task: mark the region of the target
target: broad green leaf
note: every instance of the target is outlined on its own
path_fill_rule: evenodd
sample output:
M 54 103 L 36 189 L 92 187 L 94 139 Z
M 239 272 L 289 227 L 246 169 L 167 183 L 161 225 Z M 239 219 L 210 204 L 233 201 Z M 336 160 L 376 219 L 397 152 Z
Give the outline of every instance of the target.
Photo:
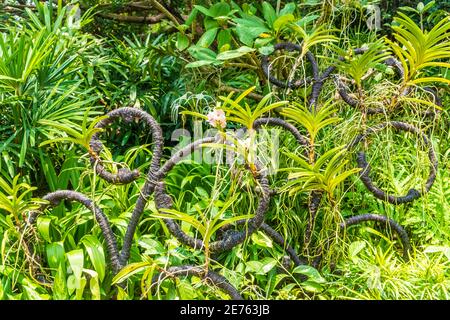
M 37 228 L 40 235 L 48 242 L 52 242 L 50 232 L 51 220 L 53 220 L 49 217 L 41 216 L 39 216 L 37 220 Z
M 138 243 L 139 246 L 145 249 L 145 255 L 159 255 L 164 253 L 165 249 L 163 245 L 158 241 L 154 239 L 149 235 L 144 235 L 139 238 Z
M 66 256 L 69 262 L 69 264 L 72 270 L 75 280 L 76 288 L 80 288 L 81 282 L 81 278 L 84 262 L 84 257 L 83 250 L 79 249 L 77 249 L 66 253 Z
M 268 55 L 272 54 L 274 50 L 274 46 L 272 45 L 268 45 L 270 46 L 264 46 L 259 48 L 258 51 L 263 55 Z
M 291 3 L 286 4 L 284 8 L 280 10 L 279 15 L 280 16 L 288 14 L 293 14 L 297 6 L 295 2 L 291 2 Z
M 199 10 L 197 8 L 193 8 L 193 9 L 187 18 L 185 22 L 185 24 L 189 26 L 190 25 L 193 23 L 197 15 Z
M 231 30 L 229 29 L 223 29 L 218 33 L 217 38 L 218 48 L 220 49 L 225 45 L 230 44 L 231 40 Z
M 26 295 L 28 300 L 49 300 L 50 298 L 51 297 L 47 294 L 45 294 L 39 293 L 36 289 L 29 287 L 31 286 L 23 285 L 22 287 Z M 2 299 L 1 289 L 0 290 L 0 299 Z M 0 286 L 1 287 L 1 283 Z
M 205 48 L 198 46 L 193 46 L 189 47 L 188 51 L 191 55 L 191 56 L 197 60 L 202 60 L 215 61 L 217 56 L 215 52 L 207 48 Z
M 95 236 L 91 235 L 86 235 L 81 240 L 85 247 L 95 271 L 97 272 L 100 281 L 102 282 L 105 276 L 106 261 L 103 247 L 99 240 Z
M 212 28 L 214 29 L 207 30 L 201 37 L 198 41 L 196 45 L 202 47 L 206 48 L 210 46 L 213 42 L 216 36 L 219 29 L 220 28 Z
M 92 296 L 92 300 L 101 300 L 101 296 L 100 289 L 99 280 L 97 276 L 93 277 L 91 277 L 89 281 L 90 283 L 90 289 Z
M 273 26 L 274 21 L 278 18 L 277 17 L 275 10 L 269 2 L 264 1 L 262 5 L 262 10 L 264 18 L 269 26 Z
M 62 242 L 53 242 L 55 243 L 51 243 L 46 246 L 47 260 L 50 267 L 51 268 L 55 270 L 58 270 L 59 266 L 61 265 L 65 266 L 65 253 L 64 246 Z
M 69 275 L 67 279 L 67 288 L 69 296 L 73 294 L 77 288 L 77 281 L 75 276 L 73 275 Z
M 314 293 L 318 293 L 324 290 L 321 284 L 313 281 L 308 281 L 310 280 L 302 282 L 301 283 L 300 285 L 307 291 Z
M 84 275 L 81 279 L 80 286 L 80 288 L 76 289 L 76 293 L 75 298 L 77 300 L 81 300 L 83 299 L 84 289 L 87 283 L 86 277 Z
M 271 258 L 265 258 L 260 261 L 254 260 L 256 261 L 249 261 L 245 263 L 246 267 L 245 272 L 249 272 L 254 273 L 260 275 L 264 275 L 268 273 L 271 269 L 276 266 L 277 262 L 275 259 Z
M 300 265 L 295 268 L 292 272 L 304 275 L 308 277 L 308 280 L 312 281 L 316 283 L 325 283 L 326 281 L 320 274 L 317 269 L 314 268 L 310 266 L 304 265 Z
M 185 300 L 192 300 L 198 297 L 197 293 L 197 291 L 189 282 L 185 280 L 182 280 L 178 283 L 177 288 L 177 289 L 180 295 L 180 299 Z
M 247 272 L 253 273 L 257 273 L 261 271 L 262 269 L 262 264 L 260 261 L 254 260 L 256 261 L 249 261 L 245 262 L 245 273 L 249 273 Z
M 295 17 L 291 14 L 287 14 L 277 18 L 273 24 L 273 29 L 277 32 L 279 31 L 286 26 L 286 25 L 295 20 Z
M 237 58 L 242 56 L 250 52 L 256 51 L 255 50 L 255 49 L 247 47 L 248 46 L 243 46 L 235 50 L 233 50 L 222 52 L 217 55 L 217 60 L 229 60 Z
M 262 265 L 262 269 L 260 272 L 260 274 L 266 274 L 276 266 L 278 262 L 273 258 L 266 257 L 261 260 Z
M 196 187 L 195 189 L 198 194 L 204 199 L 209 199 L 210 197 L 209 193 L 203 188 L 201 187 Z
M 185 34 L 179 33 L 178 32 L 177 37 L 176 46 L 179 51 L 182 51 L 186 49 L 189 45 L 189 39 Z
M 366 242 L 362 241 L 356 241 L 351 243 L 348 250 L 350 259 L 354 260 L 359 253 L 360 252 L 366 247 Z
M 255 39 L 258 38 L 260 34 L 265 33 L 270 33 L 272 30 L 268 29 L 264 21 L 254 16 L 244 15 L 245 18 L 241 19 L 233 19 L 237 24 L 235 29 L 241 42 L 247 46 L 252 46 Z
M 223 2 L 219 2 L 215 4 L 209 9 L 209 13 L 211 14 L 211 17 L 217 17 L 224 16 L 228 15 L 230 11 L 230 7 L 227 3 Z

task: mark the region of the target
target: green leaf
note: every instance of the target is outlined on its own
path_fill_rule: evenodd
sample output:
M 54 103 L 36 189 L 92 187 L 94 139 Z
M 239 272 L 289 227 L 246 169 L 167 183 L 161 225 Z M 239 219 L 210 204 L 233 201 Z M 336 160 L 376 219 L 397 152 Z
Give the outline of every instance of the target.
M 52 158 L 47 156 L 46 155 L 40 148 L 39 150 L 39 157 L 41 164 L 41 166 L 47 182 L 51 191 L 56 191 L 57 189 L 58 179 L 55 168 L 54 167 L 52 162 Z
M 50 298 L 51 297 L 47 294 L 43 294 L 39 293 L 36 289 L 29 287 L 31 286 L 23 285 L 22 287 L 26 295 L 28 300 L 49 300 Z M 0 287 L 0 299 L 2 299 L 1 289 Z M 1 287 L 1 283 L 0 286 Z
M 209 199 L 210 197 L 208 193 L 204 188 L 201 187 L 197 187 L 195 188 L 196 192 L 197 193 L 204 199 Z
M 186 49 L 189 45 L 189 39 L 185 34 L 179 33 L 178 32 L 177 37 L 176 46 L 179 51 L 182 51 Z
M 201 66 L 213 64 L 216 61 L 206 60 L 199 60 L 201 61 L 197 61 L 186 64 L 185 68 L 194 68 L 201 67 Z
M 118 274 L 113 278 L 112 283 L 113 284 L 119 283 L 127 279 L 133 275 L 144 270 L 152 265 L 152 263 L 145 261 L 144 262 L 140 262 L 132 263 L 126 266 L 121 270 L 120 270 Z
M 80 288 L 76 289 L 76 293 L 75 298 L 77 300 L 83 300 L 84 289 L 87 283 L 86 277 L 83 276 L 81 279 L 80 286 Z
M 399 7 L 400 10 L 403 10 L 409 12 L 420 13 L 415 9 L 410 7 L 406 7 L 406 6 L 404 7 Z
M 163 245 L 158 241 L 153 239 L 150 235 L 144 235 L 139 238 L 138 243 L 139 246 L 145 249 L 145 255 L 159 255 L 164 253 L 165 249 Z
M 266 274 L 270 271 L 276 266 L 278 262 L 273 258 L 265 257 L 267 258 L 262 259 L 261 261 L 262 265 L 262 269 L 259 274 Z
M 192 300 L 198 297 L 197 296 L 196 290 L 189 282 L 185 280 L 181 280 L 177 285 L 177 289 L 180 295 L 180 299 L 185 300 Z
M 427 12 L 429 10 L 433 7 L 434 7 L 435 3 L 435 1 L 431 1 L 424 7 L 423 12 Z
M 54 280 L 52 289 L 53 293 L 53 298 L 56 300 L 66 300 L 68 297 L 66 282 L 65 275 L 65 271 L 62 264 L 58 267 Z
M 266 274 L 276 266 L 277 262 L 278 261 L 272 258 L 265 258 L 260 261 L 250 261 L 246 262 L 246 266 L 245 273 L 249 272 L 254 273 L 260 275 L 264 275 Z
M 266 235 L 260 231 L 253 233 L 251 236 L 252 241 L 256 244 L 262 247 L 271 248 L 273 247 L 272 239 L 271 239 Z
M 69 277 L 67 279 L 67 289 L 69 297 L 71 294 L 76 291 L 77 287 L 76 279 L 74 275 L 69 275 Z
M 277 32 L 279 31 L 286 26 L 286 25 L 295 20 L 295 17 L 291 14 L 287 14 L 277 18 L 273 24 L 273 29 Z
M 188 51 L 191 55 L 191 56 L 197 60 L 202 60 L 215 61 L 217 56 L 215 52 L 207 48 L 205 48 L 198 46 L 193 46 L 189 47 Z
M 293 14 L 297 6 L 296 6 L 295 2 L 291 2 L 291 3 L 286 4 L 284 8 L 281 11 L 280 9 L 279 16 L 280 16 L 288 14 Z
M 196 17 L 199 10 L 197 8 L 193 8 L 192 12 L 190 13 L 185 22 L 185 24 L 189 26 L 190 25 L 193 23 Z
M 275 10 L 269 2 L 264 1 L 262 5 L 262 10 L 264 18 L 269 26 L 273 26 L 274 21 L 278 18 L 277 17 Z
M 257 273 L 261 271 L 262 269 L 262 264 L 260 261 L 254 260 L 256 261 L 247 261 L 245 264 L 245 273 L 249 273 L 247 272 L 253 273 Z
M 318 293 L 322 291 L 323 291 L 323 287 L 319 283 L 312 281 L 305 281 L 300 284 L 306 291 L 308 291 L 314 293 Z
M 76 249 L 66 253 L 66 256 L 69 262 L 69 264 L 72 270 L 72 271 L 75 278 L 76 289 L 80 288 L 81 284 L 81 278 L 83 269 L 84 261 L 84 255 L 83 250 L 79 249 Z
M 244 14 L 242 19 L 233 19 L 237 24 L 235 29 L 240 41 L 247 46 L 252 46 L 255 39 L 259 37 L 260 34 L 265 33 L 269 33 L 272 31 L 267 28 L 266 24 L 260 18 Z
M 313 21 L 320 17 L 320 15 L 309 15 L 307 16 L 306 16 L 297 21 L 296 24 L 301 27 L 304 28 Z
M 50 217 L 40 216 L 39 216 L 37 220 L 37 226 L 39 234 L 48 242 L 52 242 L 50 234 L 51 219 Z
M 247 47 L 248 46 L 243 46 L 235 50 L 226 51 L 218 54 L 217 56 L 217 60 L 229 60 L 237 58 L 242 56 L 250 52 L 256 51 L 255 50 L 255 49 Z
M 206 48 L 210 46 L 213 42 L 216 36 L 219 29 L 220 28 L 212 28 L 214 29 L 207 30 L 201 37 L 198 41 L 196 45 L 202 47 Z
M 359 253 L 360 252 L 365 248 L 366 244 L 364 241 L 356 241 L 351 243 L 348 250 L 350 259 L 354 260 Z
M 101 297 L 100 288 L 98 276 L 91 276 L 90 281 L 89 279 L 90 286 L 90 290 L 92 295 L 91 299 L 94 300 L 101 300 Z
M 317 283 L 325 283 L 326 281 L 320 274 L 317 269 L 314 268 L 310 266 L 304 265 L 300 265 L 295 268 L 292 272 L 304 275 L 308 277 L 308 280 L 313 281 Z
M 209 17 L 214 17 L 212 13 L 206 8 L 200 5 L 194 5 L 195 10 L 196 9 L 205 15 Z
M 205 31 L 210 30 L 215 28 L 219 28 L 220 26 L 219 22 L 213 18 L 206 17 L 204 20 Z
M 88 254 L 95 271 L 97 272 L 100 281 L 103 281 L 105 274 L 106 263 L 104 251 L 103 247 L 99 240 L 95 236 L 91 235 L 85 235 L 81 241 L 84 245 Z
M 218 48 L 220 49 L 225 45 L 230 44 L 231 40 L 231 30 L 229 29 L 224 29 L 220 31 L 217 36 Z
M 270 46 L 265 46 L 261 47 L 258 49 L 259 53 L 261 53 L 263 55 L 269 55 L 273 53 L 274 51 L 274 46 L 272 45 L 268 45 Z
M 215 4 L 209 9 L 209 13 L 211 14 L 211 17 L 215 17 L 226 16 L 230 11 L 230 7 L 227 3 L 223 2 L 219 2 Z
M 53 242 L 55 243 L 51 243 L 46 246 L 47 260 L 49 265 L 51 269 L 57 270 L 61 264 L 62 265 L 65 266 L 65 258 L 64 260 L 65 253 L 64 246 L 62 242 Z

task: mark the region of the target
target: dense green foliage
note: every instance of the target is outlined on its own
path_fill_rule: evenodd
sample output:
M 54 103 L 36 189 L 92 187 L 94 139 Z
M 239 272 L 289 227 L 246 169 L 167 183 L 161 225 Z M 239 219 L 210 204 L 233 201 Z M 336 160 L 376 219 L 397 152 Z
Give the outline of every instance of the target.
M 450 5 L 444 1 L 420 1 L 310 0 L 305 1 L 159 0 L 131 1 L 125 0 L 21 1 L 5 0 L 0 6 L 0 299 L 228 299 L 227 293 L 202 277 L 203 269 L 222 275 L 245 299 L 449 299 L 450 285 L 450 30 Z M 59 190 L 74 190 L 89 197 L 106 214 L 121 249 L 132 213 L 146 181 L 155 151 L 149 127 L 136 119 L 120 119 L 103 129 L 98 128 L 107 113 L 126 106 L 145 111 L 161 125 L 164 141 L 162 165 L 169 163 L 176 150 L 203 137 L 214 126 L 222 139 L 208 141 L 188 159 L 175 163 L 163 179 L 174 206 L 160 209 L 153 193 L 149 196 L 132 240 L 129 258 L 117 274 L 112 268 L 104 235 L 98 220 L 89 209 L 75 202 L 64 201 L 50 209 L 44 195 Z M 266 192 L 260 180 L 265 168 L 271 195 L 264 224 L 229 251 L 215 252 L 209 246 L 238 230 L 246 230 L 236 221 L 253 218 Z M 381 222 L 369 221 L 343 229 L 347 218 L 370 213 L 396 220 L 407 232 L 411 248 L 405 256 L 401 236 Z M 369 192 L 362 173 L 361 150 L 365 152 L 373 184 L 388 195 L 399 196 L 416 193 L 418 199 L 399 204 Z M 138 169 L 140 175 L 129 184 L 112 184 L 101 178 L 95 168 L 100 163 L 113 174 Z M 182 232 L 203 242 L 201 248 L 192 248 L 173 235 L 165 223 L 166 218 L 178 223 Z M 175 277 L 171 267 L 196 265 L 196 274 Z M 91 142 L 97 134 L 103 140 L 104 150 L 97 155 Z M 247 133 L 243 140 L 228 133 L 235 128 Z M 406 123 L 420 131 L 398 129 L 394 123 Z M 266 227 L 275 229 L 284 240 L 278 242 Z M 294 262 L 288 246 L 295 251 L 302 263 Z M 226 153 L 233 158 L 231 163 L 218 162 Z M 436 170 L 429 148 L 433 148 L 438 165 Z M 179 128 L 192 133 L 180 138 Z

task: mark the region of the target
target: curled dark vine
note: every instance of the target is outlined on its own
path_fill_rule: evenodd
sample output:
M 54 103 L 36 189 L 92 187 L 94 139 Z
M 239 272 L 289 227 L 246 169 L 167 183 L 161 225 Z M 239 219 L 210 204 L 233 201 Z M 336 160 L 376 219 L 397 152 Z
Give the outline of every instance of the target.
M 437 169 L 438 165 L 438 161 L 430 141 L 425 134 L 422 133 L 418 128 L 406 123 L 396 121 L 392 121 L 379 124 L 369 129 L 363 134 L 358 136 L 351 144 L 353 146 L 366 139 L 367 136 L 380 130 L 387 127 L 391 127 L 395 129 L 413 133 L 421 137 L 424 143 L 428 148 L 428 156 L 430 163 L 430 172 L 425 184 L 424 190 L 419 191 L 411 188 L 405 196 L 396 196 L 390 195 L 375 186 L 369 175 L 371 169 L 370 165 L 366 160 L 366 155 L 363 151 L 359 151 L 357 155 L 357 160 L 358 166 L 362 169 L 360 175 L 361 180 L 369 191 L 377 198 L 381 200 L 386 201 L 392 204 L 397 205 L 413 201 L 417 199 L 430 190 L 436 178 Z
M 340 226 L 342 228 L 347 228 L 353 225 L 359 224 L 363 222 L 369 221 L 373 221 L 380 222 L 388 226 L 396 232 L 399 236 L 401 240 L 403 247 L 403 256 L 406 262 L 409 260 L 409 254 L 411 247 L 408 235 L 406 231 L 396 222 L 394 220 L 382 215 L 374 214 L 364 214 L 362 215 L 354 216 L 346 219 Z
M 106 216 L 92 200 L 80 193 L 68 190 L 61 190 L 47 194 L 44 198 L 49 204 L 41 207 L 39 213 L 58 204 L 63 200 L 77 201 L 92 211 L 105 239 L 110 263 L 115 275 L 127 264 L 136 228 L 149 198 L 152 194 L 157 208 L 164 214 L 164 209 L 172 208 L 172 199 L 166 190 L 164 180 L 171 169 L 187 156 L 209 143 L 226 143 L 221 135 L 195 141 L 177 152 L 162 164 L 164 141 L 161 127 L 153 117 L 140 109 L 124 107 L 109 112 L 106 117 L 97 124 L 96 128 L 105 129 L 118 119 L 128 122 L 139 120 L 145 123 L 152 137 L 153 151 L 151 163 L 127 227 L 121 251 L 119 251 L 116 239 Z M 228 250 L 243 242 L 253 233 L 258 230 L 263 231 L 286 251 L 296 266 L 309 264 L 307 260 L 299 256 L 293 247 L 289 246 L 281 234 L 263 221 L 270 204 L 270 198 L 278 193 L 270 188 L 266 170 L 260 163 L 255 161 L 256 171 L 251 171 L 257 183 L 258 204 L 252 219 L 237 221 L 236 226 L 243 226 L 241 231 L 229 230 L 229 226 L 221 228 L 221 236 L 215 241 L 209 244 L 209 250 L 215 253 Z M 378 124 L 359 136 L 347 147 L 351 150 L 370 134 L 389 126 L 395 129 L 413 133 L 421 137 L 425 145 L 429 148 L 430 174 L 422 191 L 411 189 L 407 195 L 398 197 L 387 194 L 375 186 L 369 176 L 371 166 L 366 162 L 365 152 L 358 152 L 357 165 L 362 169 L 360 176 L 367 189 L 379 199 L 397 205 L 415 200 L 430 190 L 436 177 L 438 162 L 430 140 L 417 128 L 409 124 L 394 121 Z M 309 110 L 316 109 L 320 94 L 326 81 L 333 77 L 336 86 L 343 100 L 351 106 L 358 106 L 360 102 L 350 96 L 344 84 L 339 77 L 332 74 L 337 69 L 332 65 L 320 74 L 316 59 L 310 51 L 305 54 L 311 65 L 313 74 L 311 78 L 283 82 L 270 75 L 269 56 L 263 56 L 261 62 L 264 73 L 271 83 L 279 87 L 294 89 L 304 85 L 313 85 L 308 101 Z M 98 175 L 111 184 L 129 184 L 141 177 L 141 173 L 137 170 L 122 168 L 116 173 L 109 172 L 100 156 L 103 148 L 99 132 L 91 138 L 89 151 L 91 164 Z M 153 283 L 159 282 L 162 276 L 174 277 L 195 275 L 218 287 L 235 299 L 242 299 L 241 295 L 225 278 L 214 271 L 197 266 L 173 266 L 161 271 L 158 277 L 153 278 Z M 304 148 L 304 156 L 314 163 L 315 158 L 308 157 L 315 147 L 308 142 L 308 137 L 303 136 L 296 127 L 282 119 L 276 118 L 259 118 L 254 121 L 253 126 L 255 130 L 263 126 L 277 126 L 291 133 L 298 144 Z M 352 217 L 341 224 L 341 229 L 366 221 L 378 221 L 390 226 L 400 237 L 403 245 L 405 260 L 410 249 L 409 239 L 406 232 L 398 223 L 387 217 L 372 214 Z M 316 219 L 324 193 L 320 189 L 310 192 L 308 202 L 309 220 L 306 227 L 304 247 L 308 247 L 311 241 Z M 198 250 L 203 250 L 205 246 L 204 242 L 185 233 L 175 221 L 169 217 L 163 220 L 171 234 L 184 244 Z M 275 50 L 302 51 L 302 46 L 290 43 L 280 43 L 275 46 Z M 384 63 L 397 69 L 397 74 L 401 76 L 404 72 L 398 61 L 389 57 Z M 441 104 L 436 92 L 429 88 L 425 90 L 433 95 L 436 104 Z M 367 114 L 384 113 L 384 109 L 376 110 L 368 109 Z M 33 224 L 36 220 L 37 212 L 28 220 Z M 361 54 L 365 49 L 354 49 L 355 54 Z M 409 94 L 407 89 L 401 94 Z
M 176 266 L 170 267 L 159 274 L 154 276 L 152 280 L 152 286 L 160 282 L 166 277 L 172 278 L 177 277 L 197 276 L 202 279 L 219 288 L 225 292 L 230 295 L 233 300 L 243 300 L 241 294 L 228 282 L 226 278 L 213 271 L 209 270 L 205 271 L 202 267 L 187 265 L 182 266 Z
M 421 137 L 424 143 L 428 148 L 428 155 L 430 163 L 430 173 L 425 185 L 424 190 L 419 191 L 415 189 L 408 190 L 407 195 L 398 197 L 387 194 L 375 186 L 369 176 L 370 170 L 370 166 L 366 159 L 364 152 L 359 152 L 357 158 L 358 165 L 362 170 L 360 174 L 361 179 L 369 191 L 376 197 L 381 200 L 397 205 L 403 203 L 414 201 L 430 190 L 436 177 L 438 162 L 431 141 L 417 128 L 409 124 L 396 121 L 381 124 L 367 130 L 366 133 L 360 135 L 346 148 L 350 149 L 360 142 L 364 140 L 368 134 L 385 127 L 390 126 L 397 130 L 401 130 L 413 133 Z M 294 82 L 283 82 L 270 75 L 269 60 L 269 56 L 263 56 L 261 62 L 262 67 L 266 76 L 271 83 L 279 87 L 295 89 L 303 85 L 307 86 L 312 84 L 311 93 L 308 100 L 309 108 L 316 107 L 317 101 L 323 88 L 324 84 L 328 79 L 332 78 L 342 100 L 352 107 L 360 107 L 360 101 L 354 98 L 349 92 L 347 87 L 338 75 L 333 74 L 336 70 L 336 66 L 330 66 L 320 75 L 315 57 L 308 51 L 306 56 L 312 66 L 313 74 L 312 78 L 305 77 L 305 80 L 298 80 Z M 407 255 L 406 251 L 410 249 L 409 239 L 405 230 L 397 223 L 389 218 L 378 215 L 363 215 L 357 217 L 351 218 L 341 225 L 342 228 L 350 225 L 369 220 L 384 221 L 392 227 L 401 237 L 405 252 L 405 259 Z M 308 200 L 309 218 L 305 233 L 305 248 L 309 244 L 314 227 L 314 224 L 323 194 L 321 191 L 313 191 L 310 195 Z M 396 58 L 390 57 L 383 62 L 388 66 L 392 67 L 399 78 L 403 78 L 405 73 L 402 65 Z M 281 43 L 275 46 L 275 50 L 284 49 L 290 51 L 302 51 L 301 45 L 290 43 Z M 368 115 L 373 115 L 387 112 L 386 108 L 364 108 L 363 112 Z M 442 102 L 434 89 L 427 87 L 424 90 L 432 95 L 434 102 L 437 106 L 441 106 Z M 411 87 L 407 87 L 402 89 L 399 96 L 407 96 L 411 91 Z M 363 48 L 358 48 L 353 50 L 353 54 L 362 54 L 367 50 Z M 434 111 L 427 111 L 425 115 L 436 115 Z M 296 131 L 283 125 L 288 130 L 294 133 L 294 137 Z M 339 57 L 339 60 L 344 61 L 344 57 Z M 297 139 L 300 144 L 303 144 L 301 140 Z M 314 146 L 308 146 L 308 148 L 314 148 Z

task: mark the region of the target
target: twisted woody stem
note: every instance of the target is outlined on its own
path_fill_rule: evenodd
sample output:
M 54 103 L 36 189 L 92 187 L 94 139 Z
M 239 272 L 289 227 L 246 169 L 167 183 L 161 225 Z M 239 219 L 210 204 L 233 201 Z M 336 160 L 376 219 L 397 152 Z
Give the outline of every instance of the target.
M 210 252 L 219 252 L 229 250 L 238 244 L 242 243 L 245 239 L 260 227 L 264 220 L 264 216 L 268 209 L 270 200 L 271 190 L 269 186 L 266 172 L 258 162 L 256 162 L 257 173 L 256 179 L 262 191 L 259 196 L 259 200 L 254 217 L 246 221 L 248 226 L 242 231 L 230 232 L 223 239 L 209 243 L 209 248 Z M 198 149 L 204 144 L 216 141 L 217 138 L 204 138 L 191 144 L 179 151 L 167 161 L 158 173 L 161 180 L 164 178 L 168 171 L 186 156 Z M 204 249 L 204 244 L 202 240 L 190 236 L 185 233 L 173 219 L 163 219 L 171 233 L 179 239 L 179 241 L 195 249 Z M 164 182 L 159 182 L 155 189 L 155 203 L 158 210 L 164 212 L 164 209 L 170 209 L 172 206 L 172 198 L 166 193 Z
M 365 152 L 361 151 L 357 152 L 357 160 L 358 166 L 362 169 L 360 173 L 360 178 L 368 190 L 377 198 L 381 200 L 386 201 L 392 204 L 397 205 L 413 201 L 421 197 L 430 190 L 435 180 L 438 166 L 438 161 L 432 144 L 428 137 L 417 128 L 409 124 L 397 121 L 392 121 L 379 124 L 371 128 L 367 129 L 365 133 L 356 137 L 356 139 L 351 142 L 347 148 L 351 149 L 362 141 L 365 141 L 368 135 L 369 135 L 387 127 L 391 127 L 397 130 L 413 133 L 421 137 L 423 142 L 428 148 L 428 156 L 430 163 L 429 169 L 430 171 L 429 175 L 425 183 L 424 189 L 419 191 L 413 188 L 409 190 L 407 194 L 403 196 L 394 196 L 389 194 L 375 186 L 370 176 L 371 166 L 367 161 Z
M 215 272 L 210 270 L 204 271 L 206 270 L 202 268 L 197 266 L 186 265 L 182 266 L 176 266 L 170 267 L 166 270 L 161 271 L 161 273 L 153 277 L 152 282 L 152 286 L 157 283 L 161 282 L 166 277 L 172 278 L 176 277 L 179 278 L 181 277 L 196 276 L 202 279 L 219 288 L 223 291 L 227 293 L 233 300 L 243 300 L 243 298 L 236 288 L 230 284 L 226 278 Z
M 407 233 L 397 222 L 392 219 L 385 216 L 380 215 L 376 214 L 363 214 L 346 219 L 340 226 L 341 228 L 345 228 L 368 221 L 373 221 L 380 222 L 388 226 L 398 234 L 402 243 L 403 247 L 403 255 L 406 262 L 409 258 L 409 252 L 411 249 L 410 241 Z
M 109 258 L 114 273 L 116 273 L 124 266 L 120 261 L 116 238 L 113 232 L 106 216 L 100 208 L 90 199 L 84 195 L 78 192 L 69 190 L 60 190 L 48 194 L 42 198 L 50 203 L 42 206 L 39 210 L 39 212 L 43 212 L 47 208 L 57 206 L 62 200 L 66 200 L 78 202 L 82 204 L 94 214 L 95 218 L 98 223 L 106 243 Z M 37 215 L 34 215 L 29 222 L 34 223 Z
M 129 257 L 133 238 L 141 215 L 144 209 L 150 195 L 153 191 L 158 177 L 157 172 L 159 170 L 163 149 L 164 142 L 161 128 L 154 118 L 147 113 L 139 109 L 133 108 L 126 107 L 114 110 L 108 113 L 108 117 L 99 122 L 95 128 L 104 128 L 109 125 L 118 118 L 122 119 L 126 122 L 130 122 L 136 119 L 144 121 L 148 126 L 152 135 L 153 149 L 152 159 L 145 183 L 138 198 L 125 234 L 120 259 L 121 264 L 125 265 Z M 91 157 L 91 162 L 95 169 L 98 175 L 107 181 L 114 184 L 128 184 L 135 180 L 140 176 L 137 170 L 131 171 L 127 169 L 123 169 L 116 174 L 108 172 L 104 167 L 99 157 L 94 155 L 99 155 L 103 147 L 102 143 L 99 139 L 99 132 L 92 137 L 90 144 L 92 150 L 94 154 Z

